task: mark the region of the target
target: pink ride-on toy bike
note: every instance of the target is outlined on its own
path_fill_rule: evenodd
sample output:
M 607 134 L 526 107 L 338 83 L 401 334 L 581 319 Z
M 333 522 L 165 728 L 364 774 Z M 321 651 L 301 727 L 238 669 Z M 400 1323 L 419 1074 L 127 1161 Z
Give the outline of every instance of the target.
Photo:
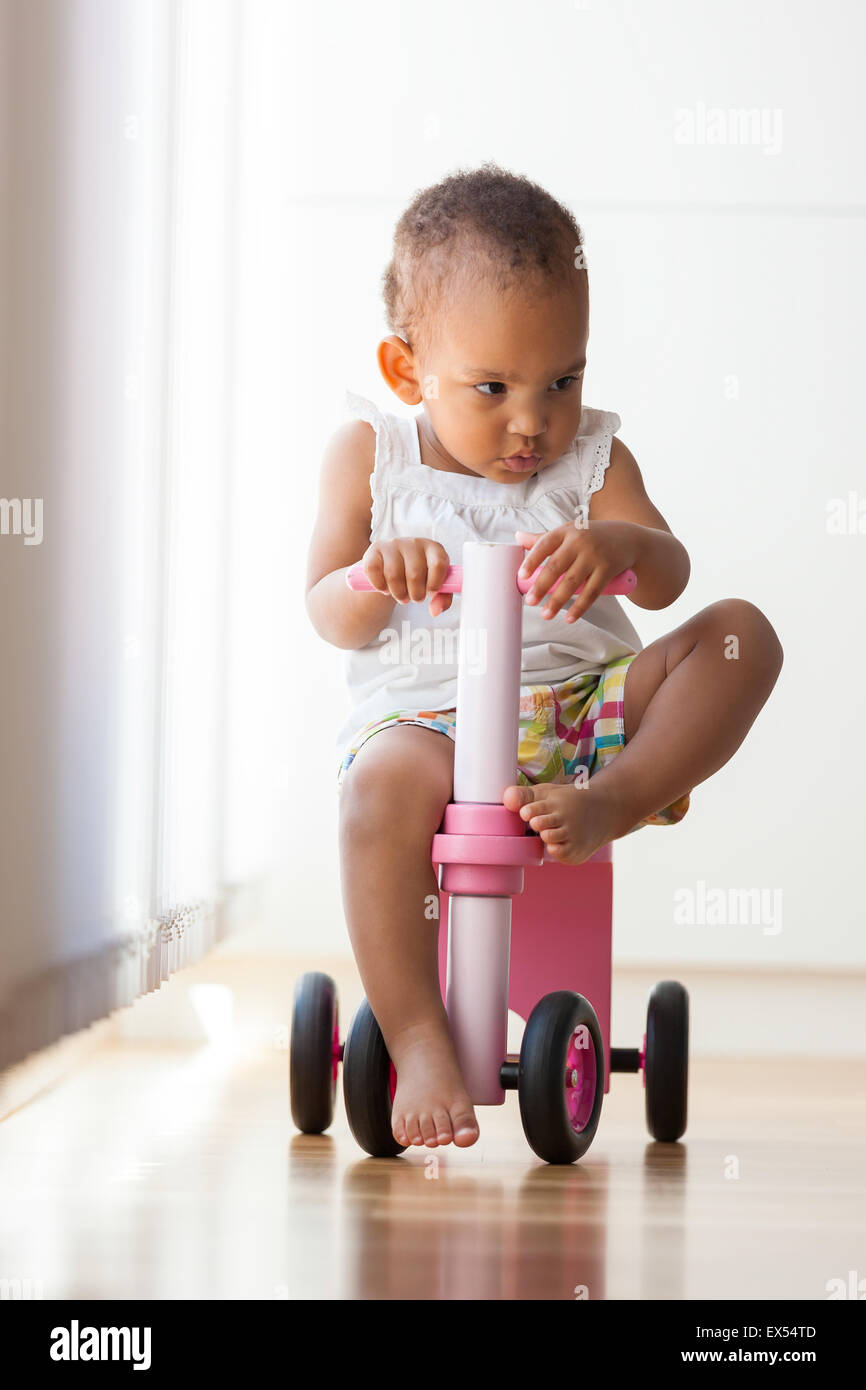
M 521 661 L 522 596 L 533 580 L 516 578 L 526 551 L 519 545 L 468 542 L 464 545 L 463 565 L 450 568 L 442 591 L 462 592 L 453 801 L 446 807 L 440 832 L 434 835 L 432 861 L 439 866 L 440 910 L 439 963 L 442 990 L 456 1051 L 474 1105 L 502 1105 L 506 1090 L 517 1089 L 523 1129 L 533 1151 L 547 1163 L 571 1163 L 586 1153 L 598 1127 L 602 1101 L 613 1071 L 642 1071 L 649 1131 L 657 1141 L 676 1141 L 686 1128 L 688 1067 L 688 995 L 678 982 L 664 981 L 651 990 L 642 1049 L 610 1048 L 612 857 L 609 843 L 580 866 L 563 865 L 547 856 L 543 841 L 501 803 L 504 788 L 515 783 Z M 372 1010 L 364 999 L 354 1016 L 344 1044 L 340 1043 L 337 991 L 330 976 L 313 971 L 301 977 L 295 991 L 290 1048 L 290 1094 L 294 1124 L 304 1133 L 322 1133 L 332 1122 L 340 1061 L 347 1118 L 355 1139 L 368 1154 L 382 1158 L 403 1152 L 390 1129 L 396 1074 Z M 508 1008 L 527 1020 L 519 1055 L 506 1055 Z M 627 593 L 637 580 L 626 570 L 604 592 Z M 352 588 L 371 588 L 359 564 L 346 576 Z

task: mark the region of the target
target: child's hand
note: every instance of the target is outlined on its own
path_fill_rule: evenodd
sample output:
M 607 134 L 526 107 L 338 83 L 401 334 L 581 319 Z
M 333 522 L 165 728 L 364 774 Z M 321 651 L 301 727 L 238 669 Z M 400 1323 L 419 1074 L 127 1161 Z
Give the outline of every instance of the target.
M 403 538 L 371 544 L 362 559 L 363 569 L 372 585 L 380 592 L 391 595 L 399 602 L 422 601 L 429 595 L 434 595 L 429 606 L 430 616 L 437 617 L 451 606 L 453 595 L 436 593 L 444 580 L 450 561 L 446 551 L 439 543 L 427 538 Z
M 635 566 L 639 547 L 638 534 L 641 528 L 630 522 L 596 520 L 580 526 L 569 522 L 546 533 L 515 532 L 516 540 L 529 549 L 520 569 L 521 576 L 529 576 L 546 559 L 544 567 L 526 595 L 526 602 L 532 605 L 548 593 L 543 617 L 552 618 L 584 582 L 583 592 L 571 605 L 565 620 L 573 623 L 587 610 L 611 580 L 623 570 Z

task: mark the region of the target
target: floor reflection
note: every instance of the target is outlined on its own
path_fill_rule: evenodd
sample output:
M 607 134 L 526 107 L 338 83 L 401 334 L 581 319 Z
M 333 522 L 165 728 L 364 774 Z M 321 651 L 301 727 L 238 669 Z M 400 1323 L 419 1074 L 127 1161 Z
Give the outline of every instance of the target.
M 640 1284 L 638 1297 L 643 1300 L 659 1299 L 680 1300 L 686 1296 L 685 1275 L 687 1228 L 685 1217 L 687 1190 L 687 1146 L 682 1142 L 672 1143 L 648 1142 L 644 1148 L 641 1191 L 642 1195 L 639 1234 Z
M 637 1079 L 624 1076 L 590 1152 L 572 1167 L 545 1166 L 532 1155 L 521 1133 L 515 1098 L 485 1116 L 483 1138 L 470 1150 L 411 1151 L 395 1161 L 364 1158 L 338 1110 L 332 1131 L 321 1137 L 293 1133 L 287 1118 L 285 1060 L 268 1053 L 228 1060 L 208 1049 L 107 1048 L 78 1073 L 8 1117 L 0 1129 L 0 1202 L 5 1276 L 38 1281 L 46 1299 L 602 1299 L 651 1300 L 826 1297 L 826 1282 L 856 1267 L 862 1250 L 866 1137 L 857 1103 L 864 1089 L 862 1064 L 800 1060 L 792 1083 L 787 1063 L 698 1062 L 689 1138 L 676 1146 L 648 1142 L 639 1126 Z M 819 1132 L 803 1134 L 803 1090 L 821 1098 Z M 739 1168 L 732 1181 L 728 1162 L 735 1154 Z
M 428 1162 L 364 1159 L 346 1168 L 341 1191 L 345 1259 L 340 1297 L 356 1299 L 554 1299 L 605 1296 L 605 1219 L 608 1178 L 606 1163 L 558 1168 L 534 1166 L 516 1183 L 492 1174 L 475 1175 L 441 1160 L 433 1166 Z

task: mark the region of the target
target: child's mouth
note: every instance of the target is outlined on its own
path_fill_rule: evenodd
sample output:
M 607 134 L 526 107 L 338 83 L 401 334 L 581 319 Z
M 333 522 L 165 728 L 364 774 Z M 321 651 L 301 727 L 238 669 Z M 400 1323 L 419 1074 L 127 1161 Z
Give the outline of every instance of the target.
M 499 461 L 510 470 L 515 472 L 534 471 L 538 466 L 541 460 L 539 455 L 535 455 L 525 456 L 521 455 L 515 455 L 508 458 L 503 458 Z

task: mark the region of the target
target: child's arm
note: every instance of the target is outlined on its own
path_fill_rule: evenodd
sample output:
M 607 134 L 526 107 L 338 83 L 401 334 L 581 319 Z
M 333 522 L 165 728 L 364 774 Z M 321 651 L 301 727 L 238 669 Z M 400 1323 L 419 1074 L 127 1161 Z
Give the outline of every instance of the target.
M 589 520 L 635 523 L 638 528 L 638 551 L 633 565 L 638 583 L 629 596 L 637 605 L 649 609 L 661 609 L 673 603 L 686 587 L 690 573 L 690 559 L 684 546 L 671 532 L 667 522 L 648 497 L 638 465 L 630 451 L 618 437 L 614 437 L 602 487 L 590 497 Z
M 322 462 L 318 513 L 308 553 L 306 588 L 306 608 L 314 627 L 321 637 L 339 648 L 356 649 L 364 646 L 382 630 L 394 609 L 395 601 L 391 594 L 351 591 L 346 584 L 346 571 L 362 557 L 370 544 L 371 506 L 370 478 L 374 468 L 376 440 L 372 427 L 363 420 L 351 420 L 340 427 L 328 442 Z

